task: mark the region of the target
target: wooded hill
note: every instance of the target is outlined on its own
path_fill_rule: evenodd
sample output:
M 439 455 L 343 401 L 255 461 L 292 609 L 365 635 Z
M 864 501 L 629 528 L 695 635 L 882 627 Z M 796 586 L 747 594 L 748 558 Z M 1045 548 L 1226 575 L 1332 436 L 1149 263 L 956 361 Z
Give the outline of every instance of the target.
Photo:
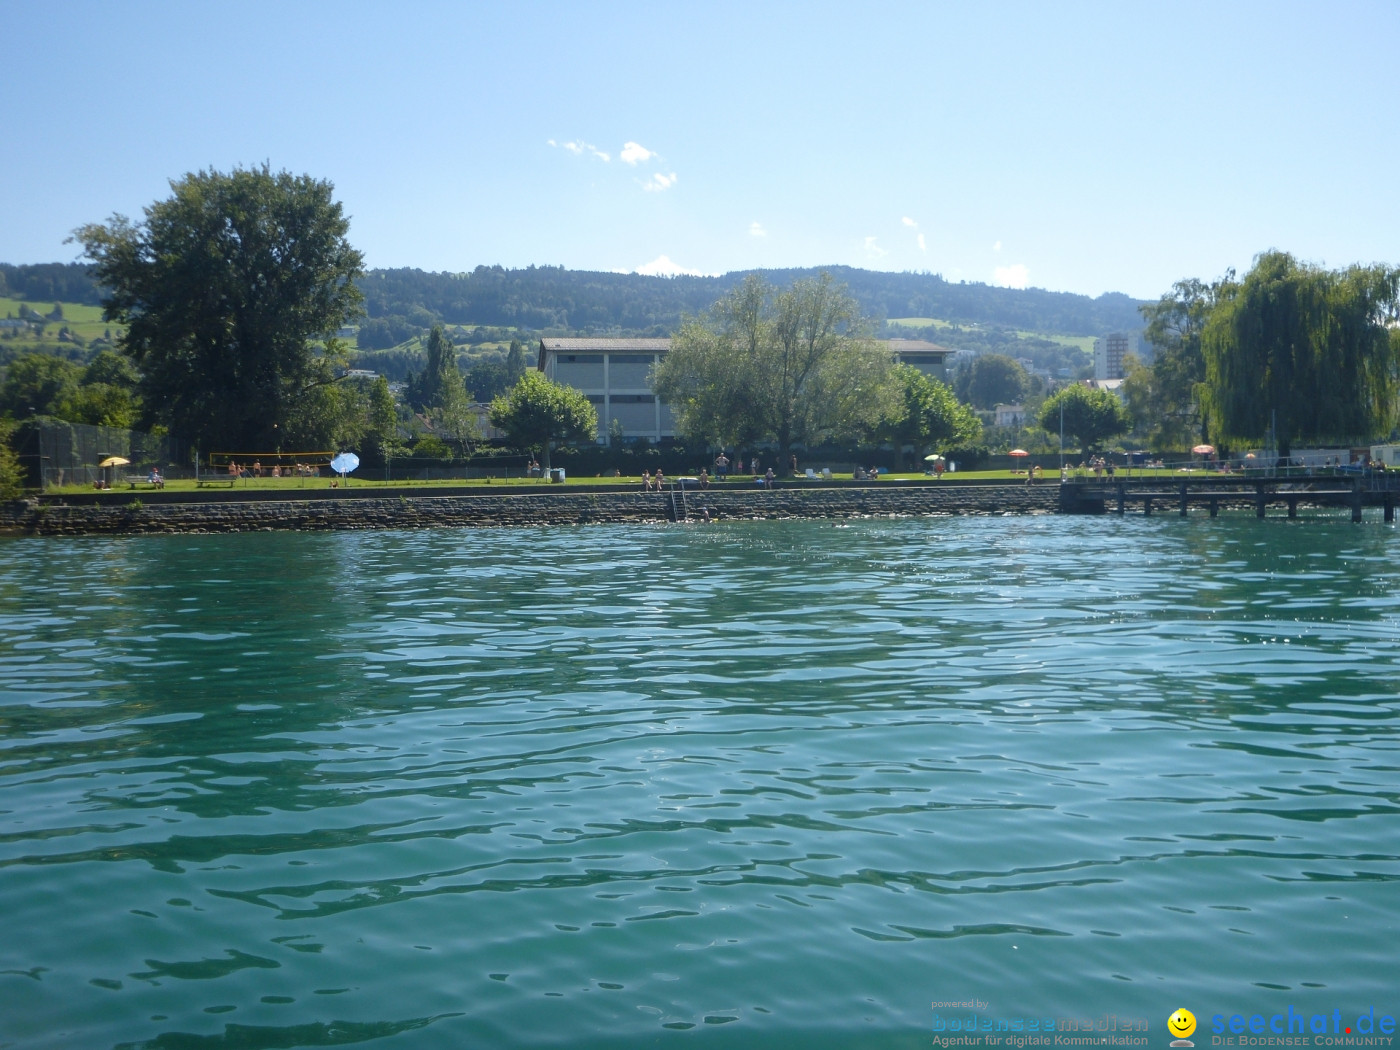
M 741 281 L 748 271 L 713 277 L 660 277 L 532 266 L 522 269 L 480 266 L 468 273 L 433 273 L 408 268 L 370 271 L 362 281 L 369 320 L 398 318 L 419 329 L 438 322 L 544 332 L 644 334 L 668 334 L 684 315 L 701 312 Z M 846 284 L 865 312 L 876 321 L 908 317 L 934 318 L 959 325 L 993 325 L 1046 334 L 1097 336 L 1110 331 L 1141 328 L 1137 301 L 1116 292 L 1093 297 L 1035 289 L 1019 290 L 965 282 L 953 283 L 933 274 L 879 272 L 838 266 L 825 268 L 839 282 Z M 0 293 L 38 303 L 63 301 L 97 305 L 101 297 L 82 263 L 18 265 L 0 263 Z M 820 268 L 757 271 L 779 287 L 820 273 Z

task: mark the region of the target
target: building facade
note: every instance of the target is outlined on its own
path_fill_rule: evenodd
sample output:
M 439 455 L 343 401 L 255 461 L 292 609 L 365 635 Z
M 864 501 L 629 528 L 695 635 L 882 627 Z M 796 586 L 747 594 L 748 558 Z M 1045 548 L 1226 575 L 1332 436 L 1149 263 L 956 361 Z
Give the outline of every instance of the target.
M 606 440 L 618 424 L 624 438 L 645 438 L 654 442 L 675 436 L 674 421 L 670 408 L 657 399 L 649 384 L 651 370 L 670 347 L 669 338 L 608 339 L 588 338 L 545 338 L 540 341 L 537 367 L 550 380 L 580 390 L 593 405 L 599 417 L 599 440 Z
M 598 413 L 598 440 L 605 441 L 618 430 L 624 439 L 645 438 L 653 442 L 676 437 L 675 422 L 671 408 L 656 397 L 650 386 L 651 371 L 670 348 L 670 338 L 541 338 L 536 366 L 549 380 L 574 388 L 585 395 Z M 946 382 L 946 361 L 953 351 L 926 341 L 895 339 L 886 343 L 897 361 L 908 364 L 935 379 Z
M 1126 333 L 1118 332 L 1094 340 L 1094 357 L 1095 379 L 1102 380 L 1122 379 L 1125 375 L 1124 366 L 1125 357 L 1132 349 L 1133 337 Z
M 899 363 L 908 364 L 918 369 L 926 375 L 941 382 L 947 382 L 947 362 L 954 351 L 934 343 L 921 340 L 892 339 L 885 341 Z

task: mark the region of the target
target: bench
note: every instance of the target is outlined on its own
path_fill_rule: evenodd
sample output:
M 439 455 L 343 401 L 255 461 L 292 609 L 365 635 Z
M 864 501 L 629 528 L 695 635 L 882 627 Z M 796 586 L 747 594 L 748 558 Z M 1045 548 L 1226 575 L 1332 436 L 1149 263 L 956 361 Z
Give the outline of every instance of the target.
M 237 476 L 216 475 L 214 476 L 203 476 L 196 480 L 196 488 L 209 487 L 224 486 L 232 488 L 238 480 Z
M 139 485 L 148 485 L 152 488 L 164 488 L 164 479 L 158 482 L 154 482 L 149 479 L 148 475 L 125 475 L 123 479 L 128 485 L 130 489 L 134 489 Z

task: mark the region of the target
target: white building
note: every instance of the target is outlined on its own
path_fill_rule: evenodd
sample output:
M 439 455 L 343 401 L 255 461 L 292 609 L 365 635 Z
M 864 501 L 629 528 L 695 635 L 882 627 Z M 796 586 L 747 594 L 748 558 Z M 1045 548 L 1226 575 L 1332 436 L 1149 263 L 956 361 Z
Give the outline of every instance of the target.
M 649 385 L 651 370 L 670 346 L 669 338 L 608 339 L 592 338 L 545 338 L 540 341 L 537 367 L 550 380 L 580 390 L 593 405 L 598 414 L 600 439 L 608 435 L 614 419 L 621 425 L 623 436 L 631 438 L 644 437 L 652 441 L 676 436 L 671 409 L 658 400 Z
M 1005 404 L 997 404 L 994 409 L 994 421 L 996 426 L 1003 427 L 1011 426 L 1018 427 L 1025 425 L 1026 414 L 1024 405 L 1018 404 L 1009 405 Z
M 649 382 L 652 369 L 670 348 L 670 338 L 542 338 L 539 345 L 537 368 L 550 380 L 577 389 L 585 395 L 598 413 L 600 441 L 609 435 L 616 420 L 625 438 L 645 438 L 652 441 L 676 437 L 674 417 L 671 409 L 654 395 Z M 927 341 L 898 339 L 885 341 L 895 359 L 941 381 L 946 381 L 946 362 L 953 351 Z
M 1094 357 L 1095 379 L 1102 380 L 1122 379 L 1125 375 L 1124 360 L 1127 354 L 1131 352 L 1134 338 L 1128 333 L 1117 332 L 1096 339 L 1094 343 Z

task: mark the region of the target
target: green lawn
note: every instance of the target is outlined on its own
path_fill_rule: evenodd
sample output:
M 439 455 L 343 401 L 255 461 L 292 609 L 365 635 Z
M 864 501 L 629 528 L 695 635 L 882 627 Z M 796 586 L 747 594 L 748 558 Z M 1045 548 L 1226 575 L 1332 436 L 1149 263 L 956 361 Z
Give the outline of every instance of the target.
M 1094 340 L 1093 336 L 1077 336 L 1055 335 L 1023 330 L 1017 330 L 1016 334 L 1021 337 L 1042 339 L 1058 343 L 1066 346 L 1075 347 L 1092 356 Z
M 565 491 L 605 486 L 642 486 L 640 477 L 587 477 L 570 475 L 564 484 L 552 484 L 544 480 L 520 477 L 462 480 L 396 480 L 386 481 L 350 475 L 343 484 L 348 489 L 415 489 L 430 495 L 434 490 L 465 488 Z M 341 486 L 340 480 L 327 477 L 307 478 L 275 478 L 239 479 L 231 487 L 252 497 L 262 492 L 324 491 Z M 960 482 L 990 480 L 1023 485 L 1027 477 L 1024 470 L 992 469 L 979 471 L 960 471 L 944 474 L 941 480 L 935 481 L 921 472 L 913 473 L 881 474 L 881 480 L 921 480 L 936 484 L 956 484 Z M 116 468 L 112 500 L 152 490 L 145 483 L 138 484 L 134 494 L 125 481 L 121 468 Z M 1119 468 L 1119 475 L 1132 477 L 1175 476 L 1174 469 Z M 197 487 L 193 479 L 167 480 L 166 491 L 195 491 Z M 740 480 L 714 484 L 716 489 L 731 490 L 753 487 L 753 481 L 742 475 Z M 46 490 L 49 495 L 75 494 L 93 491 L 90 486 L 65 486 Z M 800 487 L 808 483 L 805 479 L 779 478 L 782 487 Z M 1057 468 L 1045 469 L 1041 483 L 1058 482 Z M 227 484 L 220 481 L 212 491 L 222 490 Z M 835 480 L 849 480 L 849 475 L 837 474 Z M 1071 466 L 1071 478 L 1077 473 Z
M 109 330 L 115 340 L 123 330 L 122 326 L 102 321 L 102 307 L 60 301 L 64 316 L 63 321 L 46 321 L 44 339 L 38 339 L 27 332 L 5 342 L 19 352 L 57 347 L 57 336 L 60 329 L 65 326 L 85 343 L 101 338 Z M 21 303 L 43 316 L 53 309 L 54 302 L 34 302 L 0 296 L 0 317 L 19 318 Z
M 894 327 L 903 327 L 916 329 L 930 327 L 942 328 L 953 327 L 951 322 L 933 318 L 926 318 L 913 317 L 909 318 L 888 319 L 887 324 Z

